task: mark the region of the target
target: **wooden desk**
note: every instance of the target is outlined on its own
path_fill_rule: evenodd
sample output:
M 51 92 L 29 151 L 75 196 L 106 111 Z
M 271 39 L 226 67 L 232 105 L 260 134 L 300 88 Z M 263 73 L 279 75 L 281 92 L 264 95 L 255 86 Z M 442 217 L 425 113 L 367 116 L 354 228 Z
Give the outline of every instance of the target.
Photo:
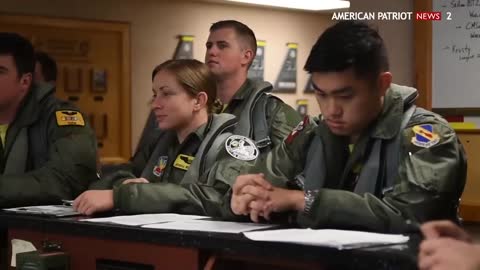
M 146 229 L 137 227 L 81 222 L 74 218 L 59 219 L 0 213 L 0 225 L 8 236 L 8 242 L 1 243 L 11 252 L 10 242 L 13 238 L 31 241 L 38 249 L 45 240 L 59 244 L 71 257 L 71 270 L 96 269 L 98 263 L 107 260 L 147 265 L 156 270 L 177 269 L 287 269 L 416 269 L 416 259 L 418 240 L 415 236 L 408 244 L 351 250 L 338 250 L 330 248 L 281 243 L 257 242 L 249 240 L 240 234 L 231 234 L 200 232 Z
M 480 130 L 476 129 L 477 130 L 455 130 L 466 151 L 468 161 L 467 180 L 461 200 L 460 209 L 460 216 L 466 221 L 480 222 Z

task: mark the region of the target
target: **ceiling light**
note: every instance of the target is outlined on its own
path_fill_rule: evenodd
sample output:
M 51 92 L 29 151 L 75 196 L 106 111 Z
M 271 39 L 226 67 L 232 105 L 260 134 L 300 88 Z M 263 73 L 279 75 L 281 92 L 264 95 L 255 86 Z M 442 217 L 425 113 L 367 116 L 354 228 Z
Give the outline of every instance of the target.
M 331 10 L 346 9 L 350 8 L 350 1 L 334 0 L 228 0 L 226 1 L 257 5 L 266 6 L 280 7 L 285 8 L 306 10 L 321 11 Z

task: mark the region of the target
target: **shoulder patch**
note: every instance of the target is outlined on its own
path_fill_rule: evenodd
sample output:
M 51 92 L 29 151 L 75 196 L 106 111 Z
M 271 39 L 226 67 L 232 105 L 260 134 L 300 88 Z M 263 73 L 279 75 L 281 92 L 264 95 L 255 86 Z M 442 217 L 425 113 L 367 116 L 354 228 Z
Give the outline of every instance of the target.
M 59 126 L 85 126 L 85 122 L 81 113 L 77 111 L 67 110 L 65 110 L 55 111 L 57 124 Z
M 155 176 L 160 177 L 162 176 L 165 170 L 167 164 L 168 158 L 168 156 L 160 156 L 157 163 L 154 167 L 152 172 Z
M 240 160 L 248 161 L 255 160 L 259 154 L 259 150 L 255 144 L 252 140 L 246 137 L 239 135 L 230 135 L 225 142 L 225 148 L 228 153 L 233 157 Z
M 295 127 L 287 137 L 285 141 L 288 144 L 292 143 L 294 138 L 305 128 L 305 126 L 309 124 L 309 117 L 307 116 L 305 116 L 303 120 Z
M 437 144 L 440 140 L 440 139 L 439 135 L 433 132 L 433 126 L 430 124 L 424 124 L 422 125 L 417 125 L 412 128 L 414 135 L 411 140 L 412 144 L 416 145 L 416 146 L 424 148 L 428 148 Z
M 179 154 L 176 158 L 173 165 L 176 168 L 187 171 L 194 159 L 194 157 L 192 156 L 187 155 L 183 154 Z

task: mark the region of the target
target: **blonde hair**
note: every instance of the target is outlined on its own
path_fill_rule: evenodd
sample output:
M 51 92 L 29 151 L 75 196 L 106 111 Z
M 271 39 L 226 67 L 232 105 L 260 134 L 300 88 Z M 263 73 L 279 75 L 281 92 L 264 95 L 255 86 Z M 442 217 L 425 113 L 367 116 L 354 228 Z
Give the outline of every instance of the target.
M 179 59 L 177 60 L 168 60 L 154 68 L 152 75 L 152 81 L 157 73 L 161 71 L 167 71 L 176 77 L 177 82 L 185 89 L 190 96 L 196 97 L 198 93 L 203 92 L 207 93 L 207 109 L 210 114 L 216 112 L 216 83 L 214 78 L 208 67 L 200 61 L 193 59 Z

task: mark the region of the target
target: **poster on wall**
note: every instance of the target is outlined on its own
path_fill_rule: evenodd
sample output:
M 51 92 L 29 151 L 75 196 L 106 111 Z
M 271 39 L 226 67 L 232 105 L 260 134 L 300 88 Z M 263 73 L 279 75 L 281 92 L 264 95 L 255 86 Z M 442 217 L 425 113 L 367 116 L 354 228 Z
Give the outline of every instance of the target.
M 296 78 L 297 64 L 297 53 L 298 43 L 287 43 L 288 51 L 279 74 L 275 83 L 273 92 L 294 93 L 296 92 L 297 84 Z
M 82 68 L 78 67 L 69 66 L 65 66 L 64 69 L 64 91 L 68 93 L 75 92 L 82 92 L 83 89 L 82 84 L 83 71 Z
M 93 68 L 91 72 L 92 74 L 91 91 L 94 92 L 99 93 L 103 93 L 107 91 L 107 72 L 105 69 L 97 68 Z
M 264 60 L 266 41 L 258 40 L 257 42 L 257 46 L 256 55 L 248 71 L 248 78 L 252 80 L 264 81 Z
M 193 59 L 193 44 L 194 36 L 192 35 L 179 35 L 178 37 L 179 41 L 175 50 L 174 57 L 172 58 L 177 59 Z
M 304 89 L 304 93 L 314 93 L 315 90 L 312 83 L 312 76 L 310 75 L 306 85 Z
M 306 99 L 298 99 L 297 101 L 296 99 L 297 111 L 302 117 L 303 117 L 307 115 L 308 113 L 308 100 Z

